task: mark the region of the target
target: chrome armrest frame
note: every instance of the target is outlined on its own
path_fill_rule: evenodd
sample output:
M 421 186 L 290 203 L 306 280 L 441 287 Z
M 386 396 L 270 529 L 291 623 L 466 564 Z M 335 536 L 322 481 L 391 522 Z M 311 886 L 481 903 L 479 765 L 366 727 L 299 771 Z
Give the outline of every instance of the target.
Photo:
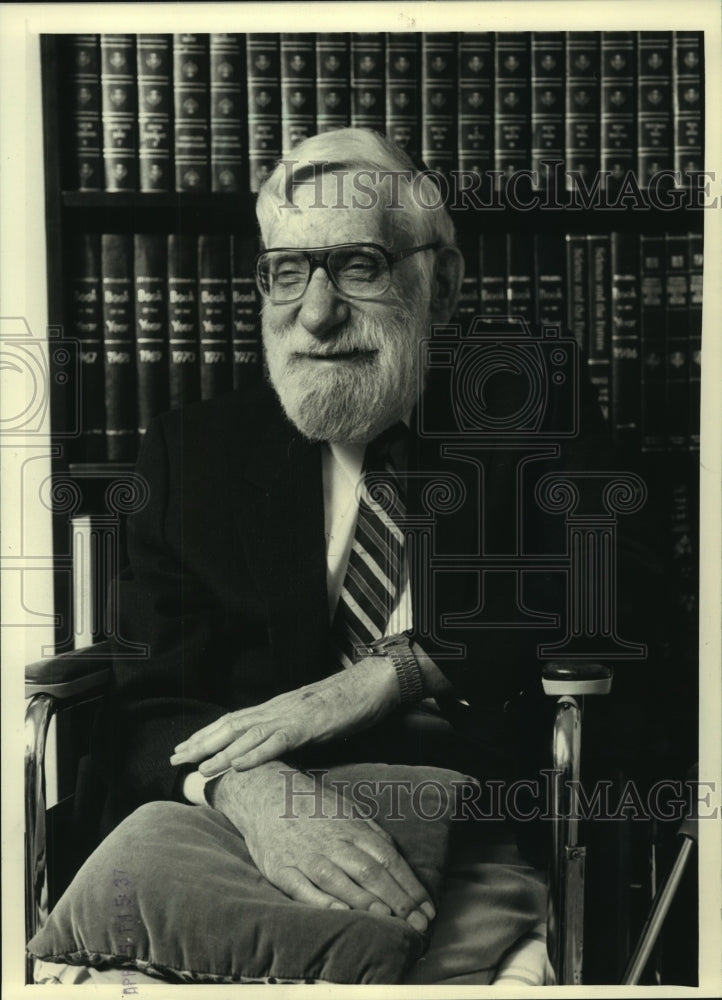
M 46 692 L 32 696 L 27 705 L 25 716 L 25 736 L 26 740 L 24 765 L 25 785 L 25 918 L 26 940 L 30 940 L 43 925 L 47 918 L 49 904 L 46 825 L 46 788 L 44 762 L 48 730 L 56 708 L 56 700 Z M 28 959 L 26 973 L 28 982 L 32 983 L 32 960 Z

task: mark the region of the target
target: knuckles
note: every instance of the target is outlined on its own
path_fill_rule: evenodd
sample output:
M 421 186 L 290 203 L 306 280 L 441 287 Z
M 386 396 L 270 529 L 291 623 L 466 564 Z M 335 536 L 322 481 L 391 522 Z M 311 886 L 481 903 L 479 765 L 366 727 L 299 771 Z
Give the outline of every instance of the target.
M 312 858 L 307 869 L 320 886 L 324 886 L 333 882 L 335 871 L 333 864 L 327 858 L 321 857 Z
M 229 713 L 226 717 L 226 724 L 231 731 L 235 733 L 243 732 L 247 728 L 247 724 L 244 720 L 242 715 L 238 713 Z
M 362 883 L 370 882 L 372 883 L 377 881 L 384 871 L 383 867 L 376 861 L 370 859 L 361 864 L 358 869 L 358 877 Z
M 377 857 L 377 864 L 379 868 L 388 871 L 393 867 L 396 855 L 394 851 L 384 849 Z

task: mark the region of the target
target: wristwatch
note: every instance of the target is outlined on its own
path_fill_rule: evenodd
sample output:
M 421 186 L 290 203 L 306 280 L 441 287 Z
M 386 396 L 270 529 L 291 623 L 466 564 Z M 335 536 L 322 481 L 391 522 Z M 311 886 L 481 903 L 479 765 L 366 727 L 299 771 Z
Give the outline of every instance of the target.
M 406 704 L 418 702 L 423 698 L 423 687 L 421 671 L 416 658 L 411 648 L 408 633 L 401 633 L 388 637 L 384 637 L 358 649 L 360 653 L 370 656 L 377 655 L 386 656 L 390 659 L 396 673 L 399 686 L 401 703 Z

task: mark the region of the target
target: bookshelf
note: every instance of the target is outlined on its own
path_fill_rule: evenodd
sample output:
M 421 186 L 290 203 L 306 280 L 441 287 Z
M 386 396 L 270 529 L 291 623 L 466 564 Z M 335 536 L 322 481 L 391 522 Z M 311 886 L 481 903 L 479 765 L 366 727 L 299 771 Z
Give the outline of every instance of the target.
M 468 265 L 459 321 L 486 308 L 484 282 L 505 278 L 484 270 L 484 256 L 510 255 L 502 298 L 509 296 L 509 268 L 522 267 L 531 291 L 528 319 L 569 327 L 592 358 L 594 326 L 608 384 L 599 401 L 614 411 L 618 386 L 631 398 L 633 433 L 616 436 L 621 456 L 640 460 L 644 476 L 670 490 L 670 525 L 688 589 L 681 603 L 694 604 L 696 481 L 698 434 L 691 325 L 691 240 L 700 254 L 703 212 L 693 173 L 702 167 L 703 64 L 700 32 L 444 33 L 169 36 L 41 36 L 45 162 L 49 326 L 70 338 L 79 336 L 69 302 L 78 234 L 92 242 L 114 233 L 124 237 L 128 256 L 139 233 L 151 238 L 211 236 L 220 240 L 244 237 L 246 299 L 255 295 L 250 266 L 256 229 L 253 163 L 262 173 L 292 141 L 321 127 L 373 120 L 450 182 L 452 214 Z M 628 244 L 653 245 L 668 258 L 658 276 L 658 312 L 644 313 L 655 277 L 634 269 L 635 326 L 615 361 L 612 328 L 625 319 L 614 312 L 613 253 Z M 93 510 L 102 474 L 130 474 L 138 436 L 132 428 L 133 445 L 116 454 L 65 440 L 54 471 L 84 485 L 79 511 Z M 124 164 L 137 155 L 124 183 L 104 171 L 103 116 L 112 87 L 125 95 L 121 125 L 113 119 Z M 662 400 L 683 409 L 678 437 L 646 434 L 641 372 Z M 584 184 L 530 182 L 528 167 L 541 168 L 544 155 L 585 176 Z M 191 190 L 173 158 L 184 161 L 198 134 L 205 137 L 206 168 L 198 167 L 196 189 Z M 188 60 L 193 64 L 191 97 L 203 120 L 190 123 L 180 106 Z M 72 393 L 53 397 L 52 424 L 62 430 L 71 422 Z M 684 258 L 679 287 L 673 287 L 665 268 L 680 245 Z M 645 357 L 644 320 L 668 325 Z M 258 338 L 257 298 L 246 309 L 250 338 Z M 608 168 L 599 192 L 592 198 L 594 166 Z M 227 164 L 234 191 L 213 190 Z M 472 196 L 463 191 L 475 169 L 484 175 Z M 573 253 L 584 256 L 582 284 L 573 273 Z M 102 378 L 103 344 L 100 336 L 93 378 Z M 149 51 L 155 58 L 136 76 L 136 58 Z M 540 287 L 542 262 L 551 273 L 549 289 Z M 512 198 L 500 175 L 520 181 Z M 117 47 L 129 61 L 122 73 L 114 56 Z M 540 301 L 557 298 L 556 312 L 545 312 Z M 133 259 L 124 261 L 132 297 Z M 629 168 L 631 183 L 619 183 L 620 168 Z M 692 170 L 670 183 L 669 170 Z M 672 331 L 667 306 L 678 302 Z M 105 147 L 105 159 L 116 164 L 116 151 Z M 90 378 L 79 384 L 81 401 Z M 159 180 L 148 179 L 154 162 Z
M 102 140 L 103 45 L 96 41 L 95 60 L 86 83 L 95 88 L 96 111 L 88 132 L 79 130 L 73 92 L 79 81 L 69 61 L 74 46 L 63 36 L 41 36 L 49 324 L 68 338 L 78 337 L 70 307 L 74 239 L 119 234 L 132 243 L 137 234 L 246 240 L 246 290 L 252 289 L 249 250 L 256 233 L 254 188 L 289 142 L 325 126 L 373 124 L 407 145 L 416 159 L 447 177 L 454 170 L 487 172 L 478 190 L 484 208 L 467 198 L 451 210 L 469 270 L 459 320 L 484 309 L 484 278 L 497 277 L 508 302 L 508 276 L 483 271 L 484 241 L 512 259 L 520 248 L 529 251 L 530 318 L 572 327 L 575 287 L 569 248 L 581 247 L 588 273 L 582 280 L 580 341 L 589 336 L 596 308 L 608 379 L 615 376 L 612 336 L 619 283 L 612 278 L 613 255 L 633 242 L 638 262 L 631 267 L 635 308 L 630 355 L 606 390 L 612 413 L 620 384 L 636 404 L 633 433 L 616 437 L 621 468 L 631 463 L 668 506 L 665 544 L 674 576 L 678 620 L 666 683 L 676 685 L 691 750 L 696 738 L 698 490 L 698 416 L 690 356 L 695 350 L 690 294 L 693 281 L 692 246 L 701 252 L 704 207 L 695 193 L 694 171 L 703 167 L 703 71 L 700 32 L 493 33 L 284 35 L 215 36 L 215 49 L 205 36 L 165 36 L 165 79 L 159 82 L 166 117 L 157 128 L 165 190 L 142 190 L 143 136 L 154 121 L 137 113 L 141 82 L 130 74 L 134 113 L 122 125 L 130 142 L 132 190 L 105 190 Z M 53 471 L 58 483 L 71 483 L 72 503 L 57 505 L 54 517 L 55 552 L 64 559 L 71 555 L 70 520 L 80 513 L 115 519 L 119 538 L 124 503 L 108 508 L 109 489 L 117 483 L 133 494 L 133 446 L 118 460 L 86 455 L 78 441 L 63 441 Z M 662 428 L 656 441 L 645 443 L 642 385 L 645 309 L 654 307 L 654 293 L 662 297 L 649 318 L 662 324 L 654 369 L 663 410 L 672 397 L 685 425 L 676 440 Z M 589 207 L 568 183 L 534 185 L 525 174 L 547 156 L 588 179 L 601 167 L 608 171 L 602 202 Z M 178 62 L 190 53 L 200 66 L 195 96 L 207 115 L 205 132 L 178 112 Z M 70 576 L 57 573 L 56 605 L 61 613 L 57 639 L 60 649 L 72 643 Z M 540 263 L 558 257 L 551 297 L 563 303 L 554 316 L 540 313 Z M 91 136 L 96 176 L 84 191 L 77 177 L 80 135 Z M 657 285 L 638 260 L 644 237 L 666 258 Z M 192 162 L 201 181 L 191 190 L 177 167 L 199 153 L 193 135 L 201 135 L 205 166 Z M 52 400 L 52 426 L 62 430 L 70 420 L 68 393 Z M 225 52 L 237 76 L 214 91 L 212 72 Z M 683 246 L 681 289 L 668 281 L 675 246 Z M 650 197 L 650 178 L 658 171 L 679 171 L 679 184 L 665 180 Z M 229 119 L 214 131 L 218 99 L 229 103 Z M 621 175 L 627 170 L 636 181 L 617 202 Z M 223 164 L 233 176 L 231 190 L 219 190 Z M 592 300 L 595 260 L 605 276 Z M 519 173 L 518 199 L 509 196 L 508 179 Z M 674 294 L 680 303 L 673 328 L 667 318 Z M 250 60 L 259 53 L 264 57 L 254 70 Z M 676 335 L 676 356 L 668 347 Z

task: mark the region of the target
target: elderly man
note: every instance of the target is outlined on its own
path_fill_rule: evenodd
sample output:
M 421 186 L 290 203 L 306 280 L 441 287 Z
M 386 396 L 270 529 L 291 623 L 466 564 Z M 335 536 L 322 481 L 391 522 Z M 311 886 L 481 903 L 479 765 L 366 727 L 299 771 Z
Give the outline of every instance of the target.
M 422 933 L 436 914 L 428 892 L 387 834 L 346 807 L 342 792 L 326 789 L 320 817 L 308 764 L 384 760 L 437 764 L 485 775 L 507 775 L 504 747 L 520 692 L 538 687 L 534 629 L 451 629 L 431 651 L 420 624 L 425 584 L 418 566 L 411 570 L 404 545 L 403 514 L 418 512 L 423 475 L 451 467 L 467 496 L 464 508 L 440 526 L 441 544 L 461 555 L 478 551 L 480 529 L 542 534 L 536 552 L 554 543 L 533 502 L 519 518 L 517 506 L 539 476 L 523 482 L 515 456 L 495 449 L 484 466 L 484 509 L 481 529 L 481 463 L 442 458 L 436 438 L 425 434 L 419 414 L 445 427 L 454 408 L 447 389 L 421 364 L 419 344 L 454 315 L 464 266 L 432 179 L 420 177 L 403 152 L 373 133 L 350 129 L 309 138 L 270 176 L 257 201 L 263 248 L 256 271 L 263 298 L 263 339 L 268 381 L 242 398 L 232 395 L 161 417 L 147 431 L 139 466 L 150 487 L 150 502 L 129 524 L 130 568 L 119 583 L 120 641 L 116 671 L 115 713 L 99 740 L 117 813 L 127 812 L 140 802 L 163 799 L 212 804 L 239 830 L 258 869 L 288 896 L 318 907 L 363 909 L 402 918 Z M 472 615 L 480 600 L 478 575 L 459 571 L 433 590 L 430 605 L 439 622 L 448 611 Z M 540 613 L 560 608 L 559 581 L 551 572 L 535 581 Z M 386 504 L 357 489 L 365 469 L 393 484 Z M 509 595 L 501 586 L 483 597 L 491 621 Z M 298 811 L 295 823 L 280 819 L 286 808 L 290 772 Z M 148 659 L 128 657 L 128 643 L 147 644 Z M 573 444 L 563 461 L 585 465 L 584 451 Z
M 411 419 L 420 385 L 418 344 L 433 323 L 450 320 L 463 273 L 447 213 L 413 206 L 406 182 L 407 208 L 386 209 L 392 187 L 366 209 L 353 185 L 358 170 L 376 165 L 391 179 L 410 168 L 404 156 L 374 135 L 353 130 L 313 138 L 297 150 L 298 163 L 281 165 L 258 197 L 258 216 L 266 253 L 259 261 L 265 355 L 271 386 L 245 399 L 225 398 L 164 419 L 149 429 L 139 468 L 153 487 L 149 506 L 130 526 L 131 573 L 120 588 L 121 636 L 150 644 L 151 660 L 118 664 L 118 688 L 133 719 L 134 738 L 127 748 L 127 786 L 141 798 L 176 797 L 201 802 L 204 776 L 226 771 L 206 797 L 240 829 L 260 870 L 290 896 L 320 906 L 375 907 L 402 915 L 421 931 L 434 913 L 426 892 L 387 839 L 360 819 L 281 823 L 288 776 L 280 776 L 285 756 L 299 747 L 367 728 L 399 707 L 403 684 L 419 698 L 449 686 L 443 675 L 418 646 L 403 669 L 380 651 L 342 670 L 331 648 L 331 621 L 339 598 L 353 536 L 355 492 L 366 445 L 394 424 Z M 395 609 L 394 635 L 412 626 L 408 582 Z M 313 780 L 300 773 L 293 785 L 296 792 Z M 328 160 L 336 170 L 310 165 L 310 160 Z

